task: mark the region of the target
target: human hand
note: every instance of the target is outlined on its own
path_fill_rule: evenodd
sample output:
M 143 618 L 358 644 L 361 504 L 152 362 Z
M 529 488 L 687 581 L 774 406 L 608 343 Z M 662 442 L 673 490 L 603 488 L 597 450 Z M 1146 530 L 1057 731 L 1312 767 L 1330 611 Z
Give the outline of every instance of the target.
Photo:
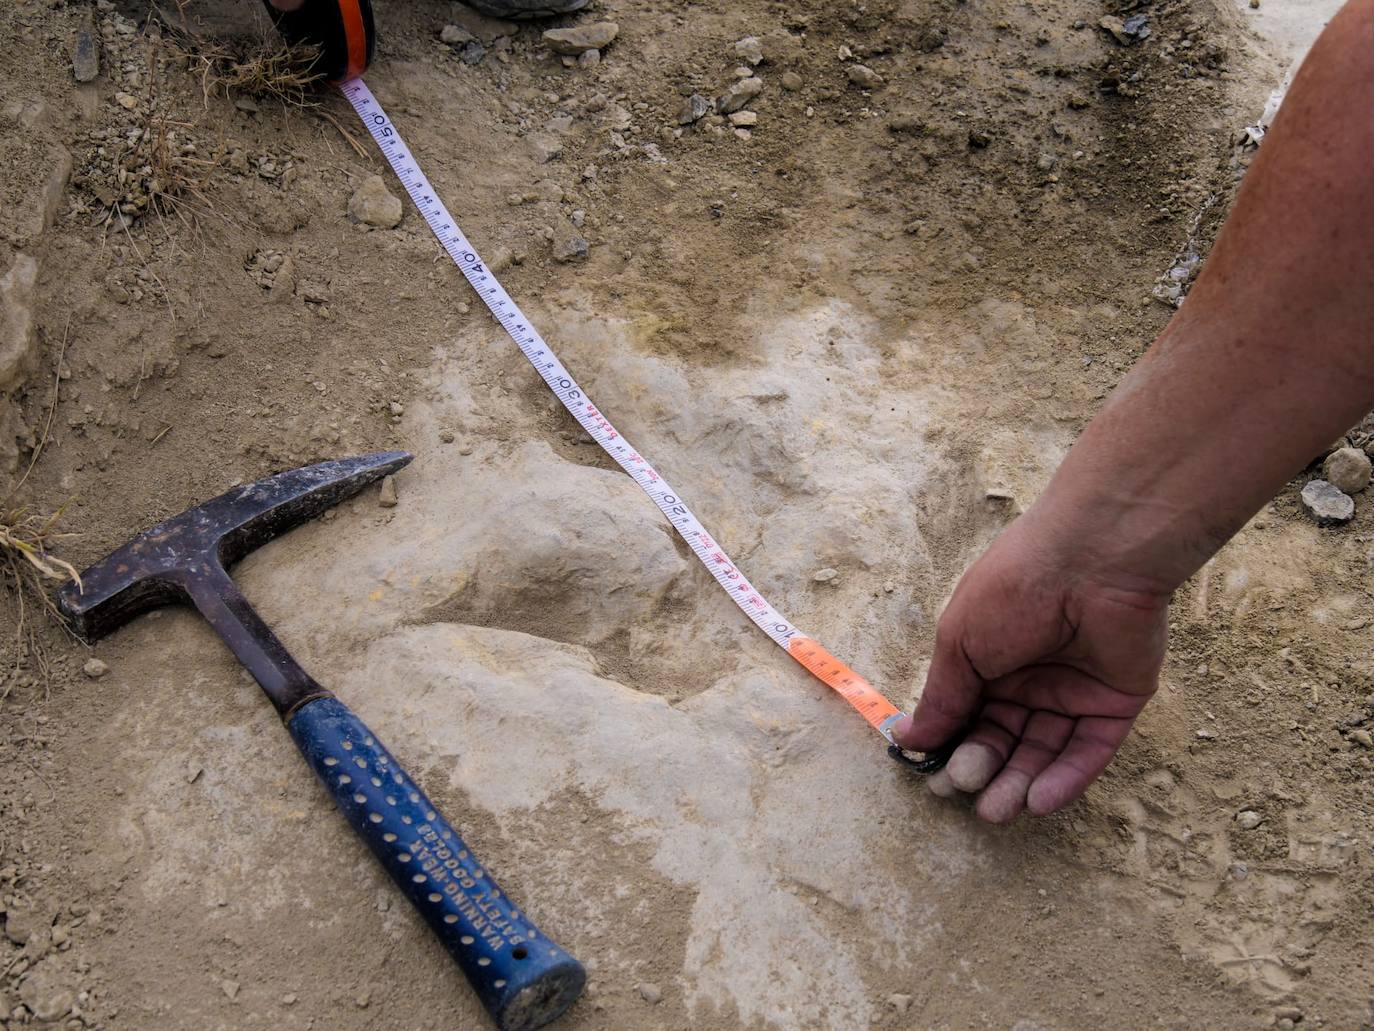
M 1096 580 L 1078 562 L 1080 554 L 1072 545 L 1055 546 L 1027 516 L 1010 527 L 963 577 L 939 622 L 927 683 L 912 717 L 894 727 L 894 737 L 904 748 L 933 750 L 966 726 L 971 732 L 929 784 L 936 793 L 977 792 L 976 815 L 993 823 L 1008 823 L 1024 810 L 1045 816 L 1077 799 L 1110 762 L 1144 705 L 1155 692 L 1166 643 L 1168 593 Z

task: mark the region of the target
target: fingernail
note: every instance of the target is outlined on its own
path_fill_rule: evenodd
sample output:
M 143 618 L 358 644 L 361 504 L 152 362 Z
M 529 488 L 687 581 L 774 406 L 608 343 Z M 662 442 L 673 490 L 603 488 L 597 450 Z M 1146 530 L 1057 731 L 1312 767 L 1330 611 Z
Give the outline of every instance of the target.
M 914 722 L 912 716 L 908 715 L 898 720 L 892 727 L 892 734 L 899 742 L 905 739 L 909 734 L 912 728 Z
M 952 783 L 958 788 L 966 792 L 979 791 L 986 785 L 1003 765 L 1002 757 L 988 746 L 975 742 L 962 744 L 953 754 L 946 768 Z

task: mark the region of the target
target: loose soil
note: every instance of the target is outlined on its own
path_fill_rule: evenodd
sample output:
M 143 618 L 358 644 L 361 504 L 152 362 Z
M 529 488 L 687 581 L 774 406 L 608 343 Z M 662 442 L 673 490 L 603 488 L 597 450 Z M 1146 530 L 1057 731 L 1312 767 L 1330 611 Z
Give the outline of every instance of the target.
M 347 201 L 367 176 L 389 173 L 342 98 L 320 93 L 308 105 L 217 89 L 202 57 L 269 37 L 255 4 L 17 2 L 0 9 L 1 269 L 24 253 L 39 260 L 36 353 L 0 416 L 0 475 L 29 512 L 64 511 L 59 555 L 83 566 L 158 519 L 268 472 L 349 453 L 403 447 L 417 454 L 393 510 L 366 495 L 245 561 L 238 579 L 307 665 L 374 724 L 530 913 L 589 966 L 591 987 L 561 1026 L 597 1028 L 1374 1026 L 1369 728 L 1374 721 L 1373 511 L 1331 530 L 1304 518 L 1295 481 L 1178 595 L 1163 689 L 1114 765 L 1083 801 L 1054 818 L 988 829 L 891 766 L 863 724 L 760 637 L 673 541 L 661 519 L 556 406 L 435 244 L 410 204 L 396 230 L 352 224 Z M 456 2 L 377 2 L 381 44 L 369 80 L 466 231 L 610 417 L 658 463 L 770 598 L 906 706 L 917 690 L 941 602 L 979 551 L 1040 489 L 1069 443 L 1170 316 L 1153 289 L 1190 240 L 1205 248 L 1253 151 L 1236 142 L 1284 71 L 1230 7 L 1203 0 L 1004 3 L 904 0 L 689 3 L 606 0 L 563 24 L 609 17 L 621 30 L 594 68 L 566 68 L 530 27 L 474 19 Z M 90 650 L 5 586 L 0 627 L 0 1026 L 27 1027 L 38 1007 L 69 1028 L 483 1027 L 462 978 L 333 812 L 253 686 L 190 613 L 149 616 Z M 765 86 L 748 139 L 714 118 L 679 126 L 686 95 L 717 96 L 736 76 L 735 40 L 759 37 Z M 68 47 L 87 10 L 103 36 L 102 74 L 87 86 L 73 82 Z M 1122 46 L 1098 21 L 1146 14 L 1150 37 Z M 477 64 L 438 38 L 457 20 L 484 40 Z M 554 245 L 576 231 L 591 243 L 585 262 L 557 262 Z M 846 75 L 860 61 L 885 83 L 862 91 Z

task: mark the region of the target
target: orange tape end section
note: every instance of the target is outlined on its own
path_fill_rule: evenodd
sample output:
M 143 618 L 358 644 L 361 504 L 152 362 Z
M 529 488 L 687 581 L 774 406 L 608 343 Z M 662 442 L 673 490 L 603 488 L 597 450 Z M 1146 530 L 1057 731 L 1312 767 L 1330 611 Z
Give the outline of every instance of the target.
M 339 5 L 348 46 L 348 63 L 345 80 L 353 79 L 362 75 L 367 69 L 367 42 L 365 25 L 359 0 L 340 0 Z
M 817 678 L 842 696 L 876 729 L 899 710 L 864 678 L 855 672 L 816 641 L 809 638 L 794 638 L 788 642 L 788 650 L 792 657 Z

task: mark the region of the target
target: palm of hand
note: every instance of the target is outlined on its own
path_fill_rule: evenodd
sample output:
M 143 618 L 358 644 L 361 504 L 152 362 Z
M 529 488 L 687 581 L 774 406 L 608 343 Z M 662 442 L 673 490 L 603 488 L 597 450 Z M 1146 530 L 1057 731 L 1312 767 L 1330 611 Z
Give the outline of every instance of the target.
M 1069 577 L 1069 569 L 1034 551 L 1013 526 L 963 578 L 939 623 L 931 669 L 911 723 L 897 729 L 899 743 L 918 750 L 936 747 L 964 727 L 972 728 L 946 767 L 929 782 L 936 793 L 978 792 L 977 815 L 992 822 L 1010 822 L 1025 808 L 1040 816 L 1075 801 L 1108 764 L 1156 687 L 1167 635 L 1167 597 Z

